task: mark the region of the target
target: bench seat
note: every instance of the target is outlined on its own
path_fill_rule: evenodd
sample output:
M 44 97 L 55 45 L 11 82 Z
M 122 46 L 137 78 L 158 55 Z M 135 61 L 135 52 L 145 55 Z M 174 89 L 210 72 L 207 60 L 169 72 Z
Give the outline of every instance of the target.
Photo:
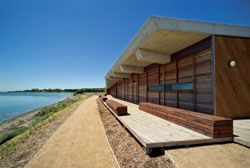
M 233 135 L 233 120 L 229 118 L 219 117 L 217 116 L 200 113 L 188 110 L 180 109 L 177 108 L 164 106 L 151 103 L 144 102 L 139 104 L 139 109 L 141 110 L 162 118 L 172 122 L 190 129 L 213 138 L 217 138 L 232 137 Z
M 107 97 L 102 95 L 103 96 L 99 96 L 99 97 L 103 102 L 107 102 L 106 101 L 108 98 Z
M 113 110 L 118 116 L 128 115 L 127 110 L 127 106 L 124 105 L 117 102 L 113 100 L 107 100 L 106 102 L 107 106 Z

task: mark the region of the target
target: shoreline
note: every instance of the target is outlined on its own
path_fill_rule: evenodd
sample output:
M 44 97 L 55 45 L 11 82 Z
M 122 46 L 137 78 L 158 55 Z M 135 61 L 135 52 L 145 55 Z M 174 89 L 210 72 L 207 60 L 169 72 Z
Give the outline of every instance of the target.
M 29 110 L 23 113 L 19 114 L 18 115 L 4 120 L 0 121 L 0 126 L 6 122 L 11 122 L 9 121 L 14 120 L 29 114 L 40 110 L 44 107 L 47 107 L 45 106 L 31 110 Z
M 42 108 L 49 107 L 57 105 L 60 101 L 63 101 L 71 97 L 72 95 L 69 96 L 69 97 L 59 100 L 58 102 L 47 105 L 31 110 L 25 112 L 21 114 L 8 119 L 4 120 L 0 122 L 0 135 L 4 134 L 4 133 L 16 128 L 23 127 L 27 127 L 31 123 L 32 119 L 33 116 L 39 112 Z
M 15 137 L 5 144 L 0 148 L 0 167 L 11 167 L 16 168 L 25 167 L 25 166 L 41 149 L 48 140 L 66 120 L 75 112 L 83 100 L 87 98 L 89 96 L 81 96 L 77 97 L 73 97 L 72 99 L 77 100 L 72 103 L 68 104 L 68 106 L 62 110 L 58 111 L 59 113 L 50 117 L 54 117 L 50 120 L 47 120 L 49 121 L 43 120 L 40 126 L 39 124 L 38 127 L 31 127 L 31 129 L 26 135 L 26 132 L 20 134 L 20 137 L 15 138 Z
M 41 109 L 42 108 L 38 109 L 26 112 L 26 113 L 21 114 L 17 116 L 6 120 L 0 123 L 0 135 L 4 134 L 4 133 L 16 128 L 28 126 L 31 122 L 33 116 L 38 113 Z

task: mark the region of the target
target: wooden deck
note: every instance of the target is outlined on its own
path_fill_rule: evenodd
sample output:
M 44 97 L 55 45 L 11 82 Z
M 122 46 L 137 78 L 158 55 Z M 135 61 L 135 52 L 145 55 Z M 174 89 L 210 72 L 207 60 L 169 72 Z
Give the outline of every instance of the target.
M 250 147 L 250 119 L 243 119 L 241 120 L 235 120 L 233 121 L 234 129 L 234 142 L 241 144 L 245 146 Z
M 115 116 L 133 135 L 147 150 L 154 148 L 158 148 L 178 146 L 185 146 L 199 144 L 208 144 L 218 142 L 225 142 L 232 141 L 232 138 L 218 138 L 214 139 L 186 128 L 165 120 L 144 112 L 139 109 L 138 105 L 134 104 L 121 100 L 109 96 L 108 99 L 112 99 L 127 106 L 128 106 L 128 111 L 129 115 L 125 116 L 117 116 L 111 109 L 107 107 Z M 105 106 L 107 104 L 104 102 Z

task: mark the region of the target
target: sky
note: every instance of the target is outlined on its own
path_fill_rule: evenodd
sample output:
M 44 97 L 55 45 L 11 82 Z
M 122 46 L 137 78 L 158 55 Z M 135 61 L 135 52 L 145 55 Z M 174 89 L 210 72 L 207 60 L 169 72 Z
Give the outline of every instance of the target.
M 105 87 L 104 77 L 109 70 L 125 49 L 143 24 L 149 16 L 160 16 L 181 18 L 244 25 L 250 26 L 250 0 L 177 0 L 90 0 L 88 1 L 80 0 L 0 0 L 0 91 L 21 90 L 35 88 L 82 88 Z

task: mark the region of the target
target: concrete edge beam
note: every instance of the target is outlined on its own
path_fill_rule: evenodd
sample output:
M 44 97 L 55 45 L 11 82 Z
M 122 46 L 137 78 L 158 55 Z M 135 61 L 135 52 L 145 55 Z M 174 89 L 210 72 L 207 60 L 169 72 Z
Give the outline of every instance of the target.
M 121 71 L 125 73 L 143 73 L 144 72 L 144 68 L 132 66 L 121 65 L 120 68 Z
M 110 76 L 108 79 L 112 81 L 113 80 L 119 80 L 117 81 L 124 79 L 120 77 L 116 77 Z
M 152 51 L 150 51 L 142 49 L 137 49 L 135 52 L 136 57 L 138 61 L 148 62 L 151 63 L 155 63 L 162 64 L 169 63 L 171 60 L 171 56 L 170 54 L 166 54 Z
M 123 78 L 130 78 L 130 74 L 126 73 L 119 73 L 115 72 L 111 75 L 114 77 Z
M 230 24 L 221 23 L 215 22 L 201 21 L 197 20 L 181 19 L 174 18 L 162 17 L 151 16 L 150 19 L 153 19 L 156 27 L 160 30 L 179 31 L 187 32 L 202 33 L 208 34 L 223 35 L 227 36 L 246 37 L 250 37 L 250 28 L 249 26 L 245 26 Z

